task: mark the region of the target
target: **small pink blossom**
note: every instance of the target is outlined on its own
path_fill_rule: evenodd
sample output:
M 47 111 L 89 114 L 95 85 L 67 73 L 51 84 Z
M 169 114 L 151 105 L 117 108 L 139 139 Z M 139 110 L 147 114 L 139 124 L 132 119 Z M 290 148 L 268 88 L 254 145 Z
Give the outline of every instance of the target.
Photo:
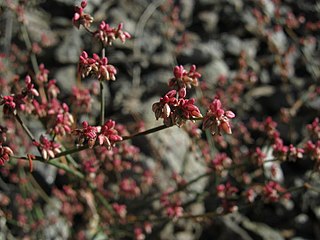
M 0 166 L 2 166 L 8 161 L 9 161 L 11 155 L 13 155 L 13 152 L 11 148 L 6 146 L 2 146 L 2 144 L 0 144 Z
M 100 40 L 103 44 L 108 45 L 112 45 L 113 41 L 115 41 L 118 37 L 123 44 L 126 40 L 131 38 L 131 35 L 127 32 L 122 30 L 123 28 L 123 23 L 120 23 L 117 28 L 113 28 L 111 27 L 103 21 L 102 21 L 99 26 L 99 28 L 94 34 L 94 36 Z
M 169 82 L 169 87 L 173 88 L 178 91 L 180 97 L 184 98 L 186 95 L 186 88 L 190 88 L 193 86 L 198 86 L 198 80 L 201 76 L 201 74 L 200 73 L 196 71 L 196 66 L 194 65 L 191 66 L 189 71 L 186 71 L 182 65 L 175 67 L 173 72 L 174 74 L 174 78 L 172 78 Z
M 220 100 L 218 99 L 214 99 L 212 103 L 209 105 L 209 109 L 206 114 L 203 121 L 203 129 L 205 129 L 209 128 L 211 132 L 213 135 L 217 132 L 220 136 L 221 134 L 221 130 L 228 134 L 232 134 L 232 132 L 229 120 L 235 117 L 235 114 L 231 111 L 226 111 L 222 109 L 222 105 Z
M 36 141 L 33 144 L 37 147 L 38 147 L 41 153 L 42 157 L 46 160 L 47 160 L 50 158 L 55 158 L 56 154 L 58 154 L 61 152 L 60 148 L 60 144 L 57 143 L 52 140 L 51 141 L 46 138 L 45 136 L 41 135 L 40 138 L 40 142 Z
M 160 98 L 160 101 L 152 105 L 152 109 L 155 114 L 156 119 L 163 118 L 166 125 L 169 126 L 176 124 L 176 125 L 181 126 L 185 123 L 186 120 L 191 120 L 195 118 L 203 117 L 202 116 L 198 107 L 194 105 L 195 101 L 194 99 L 187 99 L 181 98 L 177 99 L 176 97 L 177 93 L 176 90 L 170 90 L 164 97 Z
M 108 60 L 106 57 L 100 58 L 97 54 L 93 54 L 93 56 L 91 59 L 85 51 L 83 51 L 79 59 L 79 72 L 83 78 L 91 74 L 99 79 L 100 81 L 107 80 L 107 81 L 112 80 L 112 81 L 116 80 L 116 76 L 117 72 L 116 68 L 112 65 L 108 64 Z
M 281 187 L 277 182 L 271 181 L 267 183 L 266 183 L 264 187 L 263 188 L 263 197 L 266 202 L 276 202 L 280 200 L 281 198 L 286 199 L 290 199 L 291 196 L 290 193 L 287 193 L 285 188 Z
M 76 6 L 74 15 L 72 19 L 73 25 L 79 29 L 81 24 L 82 25 L 86 28 L 89 28 L 92 22 L 93 22 L 93 18 L 90 14 L 84 13 L 84 10 L 87 5 L 87 0 L 83 0 L 81 3 L 80 7 Z
M 42 84 L 48 82 L 48 78 L 49 70 L 45 68 L 44 64 L 40 64 L 39 67 L 39 71 L 36 77 L 36 80 L 37 84 L 41 85 Z

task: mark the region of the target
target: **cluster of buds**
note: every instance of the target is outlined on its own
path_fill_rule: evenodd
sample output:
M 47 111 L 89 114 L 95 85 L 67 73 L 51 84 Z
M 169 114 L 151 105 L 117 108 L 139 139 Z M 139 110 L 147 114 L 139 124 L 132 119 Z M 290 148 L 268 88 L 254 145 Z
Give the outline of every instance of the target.
M 220 100 L 218 99 L 214 99 L 212 103 L 209 105 L 209 109 L 206 114 L 203 121 L 203 129 L 210 129 L 210 131 L 213 135 L 217 132 L 220 136 L 221 134 L 221 130 L 228 134 L 232 134 L 232 132 L 229 120 L 235 117 L 235 114 L 231 111 L 226 111 L 222 109 L 222 105 Z
M 0 99 L 0 105 L 4 105 L 3 110 L 4 114 L 8 114 L 12 113 L 16 114 L 16 110 L 22 110 L 22 111 L 26 110 L 27 106 L 31 99 L 35 97 L 39 96 L 39 92 L 34 88 L 34 84 L 31 83 L 31 79 L 30 76 L 26 76 L 25 80 L 26 88 L 22 89 L 21 93 L 15 94 L 8 96 L 1 96 Z
M 51 126 L 50 132 L 54 134 L 55 135 L 65 136 L 67 132 L 68 133 L 71 133 L 71 129 L 74 122 L 73 116 L 72 115 L 69 111 L 69 106 L 68 108 L 67 104 L 63 103 L 62 106 L 62 107 L 58 113 L 52 127 Z
M 112 45 L 113 41 L 119 38 L 122 43 L 125 43 L 126 39 L 130 39 L 131 37 L 131 35 L 127 32 L 122 30 L 123 28 L 123 23 L 120 23 L 117 28 L 113 28 L 111 27 L 103 21 L 102 21 L 99 26 L 99 29 L 94 33 L 94 37 L 98 38 L 104 45 Z
M 263 199 L 267 202 L 276 202 L 280 200 L 281 198 L 286 199 L 290 199 L 291 195 L 286 190 L 286 189 L 279 185 L 281 184 L 278 183 L 273 181 L 269 181 L 263 188 Z
M 221 184 L 216 187 L 217 196 L 221 199 L 222 203 L 223 212 L 234 212 L 238 210 L 238 208 L 235 203 L 236 198 L 235 200 L 236 195 L 238 192 L 239 191 L 237 187 L 233 186 L 232 186 L 230 182 L 225 183 L 227 184 Z
M 252 159 L 255 165 L 256 163 L 258 166 L 262 166 L 266 157 L 266 154 L 262 151 L 260 147 L 256 147 L 256 148 L 252 155 Z
M 226 153 L 217 153 L 214 158 L 211 160 L 210 164 L 214 171 L 218 173 L 221 176 L 223 176 L 227 174 L 229 166 L 230 167 L 232 163 L 232 162 L 231 158 L 228 157 Z
M 41 85 L 42 84 L 48 82 L 48 78 L 49 70 L 45 68 L 44 64 L 40 64 L 39 67 L 39 71 L 36 77 L 37 84 Z
M 13 155 L 13 152 L 11 148 L 6 146 L 2 146 L 2 142 L 0 145 L 0 166 L 2 166 L 8 161 L 9 161 L 11 155 Z
M 273 155 L 277 158 L 282 161 L 289 160 L 294 160 L 298 158 L 299 159 L 303 158 L 304 149 L 295 147 L 291 144 L 288 146 L 287 146 L 283 144 L 283 140 L 280 138 L 275 138 L 275 144 L 271 147 L 273 147 Z
M 87 4 L 87 0 L 83 0 L 81 3 L 80 7 L 76 6 L 75 9 L 75 13 L 73 19 L 72 18 L 73 25 L 79 29 L 82 24 L 85 28 L 89 28 L 92 22 L 93 22 L 93 18 L 90 14 L 84 13 L 84 9 L 86 8 Z
M 196 71 L 196 66 L 194 65 L 191 66 L 189 71 L 186 71 L 183 66 L 180 65 L 175 67 L 173 72 L 174 74 L 174 78 L 170 79 L 169 83 L 169 87 L 173 88 L 179 92 L 179 96 L 183 98 L 186 96 L 186 88 L 190 88 L 193 86 L 198 86 L 198 80 L 201 76 L 201 74 L 200 73 Z
M 115 203 L 112 204 L 113 209 L 121 219 L 125 218 L 127 214 L 127 210 L 126 205 Z
M 72 104 L 77 112 L 83 112 L 87 113 L 91 111 L 92 103 L 93 100 L 92 100 L 89 89 L 81 89 L 77 87 L 73 87 L 72 90 Z
M 50 158 L 55 158 L 56 154 L 58 154 L 61 152 L 60 148 L 60 144 L 57 143 L 52 140 L 51 141 L 46 138 L 45 136 L 41 135 L 40 137 L 40 141 L 34 141 L 33 143 L 40 151 L 43 158 L 43 159 L 47 160 Z
M 311 157 L 310 158 L 316 162 L 315 168 L 318 170 L 320 170 L 320 140 L 319 140 L 315 143 L 314 143 L 311 141 L 309 141 L 305 144 L 304 149 L 306 153 L 307 154 Z
M 119 185 L 120 193 L 126 197 L 128 198 L 132 198 L 136 197 L 140 195 L 141 191 L 137 184 L 135 180 L 131 178 L 124 178 L 120 183 Z
M 193 98 L 189 99 L 185 99 L 179 95 L 177 99 L 177 90 L 170 90 L 164 97 L 160 98 L 160 101 L 153 104 L 152 109 L 155 114 L 156 119 L 163 118 L 164 120 L 164 124 L 168 126 L 176 125 L 181 126 L 188 120 L 192 120 L 193 118 L 197 118 L 202 117 L 201 113 L 197 106 L 194 105 L 195 101 Z
M 113 146 L 115 142 L 123 140 L 122 139 L 122 137 L 118 135 L 118 131 L 115 128 L 115 122 L 111 120 L 109 120 L 102 126 L 90 126 L 85 120 L 82 124 L 82 129 L 77 129 L 73 130 L 73 134 L 77 135 L 79 138 L 79 143 L 82 144 L 86 141 L 90 148 L 93 148 L 97 140 L 99 145 L 104 145 L 109 149 Z
M 88 57 L 87 51 L 86 53 L 84 50 L 79 58 L 79 72 L 83 78 L 91 74 L 99 79 L 100 81 L 107 80 L 107 81 L 112 80 L 114 81 L 116 79 L 115 74 L 116 76 L 117 72 L 116 68 L 112 65 L 108 64 L 108 60 L 106 57 L 100 58 L 97 54 L 93 54 L 92 58 Z
M 312 137 L 315 139 L 320 139 L 320 125 L 319 118 L 315 118 L 313 122 L 312 123 L 307 125 L 307 129 L 311 136 Z
M 162 194 L 160 198 L 160 202 L 162 206 L 166 209 L 166 213 L 168 217 L 173 218 L 178 218 L 182 216 L 183 215 L 183 211 L 182 202 L 179 195 L 177 194 L 172 194 L 173 189 L 171 188 L 170 188 Z

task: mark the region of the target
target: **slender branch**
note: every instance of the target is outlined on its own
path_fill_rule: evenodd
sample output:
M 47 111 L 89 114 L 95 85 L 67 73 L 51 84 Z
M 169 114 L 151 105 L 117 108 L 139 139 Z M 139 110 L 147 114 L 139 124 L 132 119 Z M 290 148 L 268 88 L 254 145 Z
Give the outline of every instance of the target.
M 101 117 L 100 122 L 101 127 L 104 123 L 105 109 L 105 99 L 104 86 L 104 82 L 102 81 L 100 81 L 100 104 L 101 102 L 100 111 Z
M 128 140 L 138 136 L 145 135 L 147 135 L 155 132 L 160 131 L 173 126 L 161 125 L 162 126 L 155 127 L 142 132 L 139 132 L 135 134 L 127 136 L 123 136 L 122 139 L 122 141 Z
M 100 111 L 101 116 L 100 123 L 101 127 L 104 123 L 105 113 L 105 99 L 104 82 L 102 81 L 100 81 L 100 102 L 101 106 Z M 103 47 L 102 50 L 102 58 L 106 57 L 105 56 L 105 47 Z
M 36 75 L 39 71 L 39 69 L 37 59 L 35 55 L 32 51 L 32 44 L 30 39 L 29 36 L 27 28 L 23 23 L 21 26 L 21 28 L 22 34 L 27 48 L 30 53 L 30 55 L 31 63 L 35 73 Z
M 18 114 L 19 113 L 15 113 L 14 115 L 16 119 L 22 127 L 29 137 L 33 143 L 34 141 L 35 143 L 35 139 L 33 135 L 29 129 L 24 123 Z

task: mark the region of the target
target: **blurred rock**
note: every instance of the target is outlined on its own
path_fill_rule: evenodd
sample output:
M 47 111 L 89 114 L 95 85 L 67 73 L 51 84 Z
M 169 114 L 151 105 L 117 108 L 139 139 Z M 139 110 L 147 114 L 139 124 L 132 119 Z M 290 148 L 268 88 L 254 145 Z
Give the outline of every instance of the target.
M 217 13 L 213 11 L 204 11 L 199 13 L 198 17 L 200 20 L 204 29 L 207 34 L 211 34 L 217 30 L 217 26 L 219 19 L 219 17 Z
M 209 84 L 215 84 L 217 79 L 222 75 L 227 76 L 229 75 L 229 68 L 225 61 L 221 60 L 214 60 L 205 66 L 202 71 L 202 79 L 203 79 Z
M 75 82 L 76 74 L 77 76 L 76 69 L 76 65 L 70 65 L 68 66 L 59 68 L 55 73 L 54 75 L 54 79 L 56 79 L 58 85 L 64 93 L 70 94 L 72 90 L 72 87 L 76 85 Z
M 81 39 L 80 34 L 78 30 L 74 28 L 72 28 L 65 33 L 64 38 L 61 44 L 57 49 L 55 53 L 55 57 L 58 62 L 65 64 L 70 63 L 74 63 L 74 64 L 78 63 L 80 54 L 81 54 L 81 49 L 83 49 L 83 45 Z

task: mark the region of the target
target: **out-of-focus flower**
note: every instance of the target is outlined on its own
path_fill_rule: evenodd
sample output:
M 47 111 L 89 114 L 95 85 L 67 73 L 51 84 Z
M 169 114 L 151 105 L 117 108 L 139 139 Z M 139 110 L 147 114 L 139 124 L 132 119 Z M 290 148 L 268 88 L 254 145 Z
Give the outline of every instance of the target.
M 2 166 L 8 161 L 9 161 L 11 155 L 13 155 L 13 152 L 11 148 L 6 146 L 2 146 L 2 143 L 0 146 L 0 166 Z

